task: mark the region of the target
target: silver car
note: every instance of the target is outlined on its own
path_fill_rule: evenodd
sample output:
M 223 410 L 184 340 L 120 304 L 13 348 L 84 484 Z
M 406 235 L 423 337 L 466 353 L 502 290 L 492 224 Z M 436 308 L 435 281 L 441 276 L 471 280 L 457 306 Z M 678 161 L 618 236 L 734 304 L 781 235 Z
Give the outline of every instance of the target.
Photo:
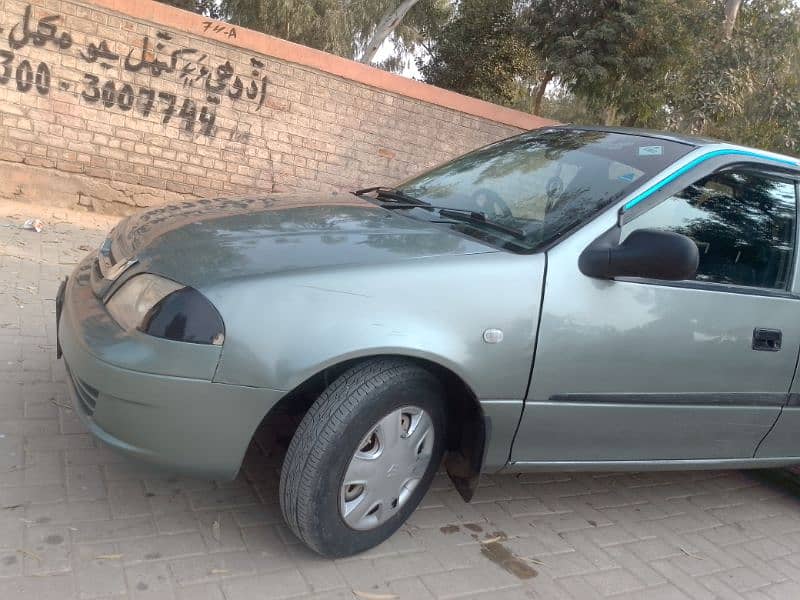
M 531 132 L 482 148 L 391 188 L 377 187 L 346 194 L 285 195 L 195 201 L 152 209 L 119 222 L 99 250 L 88 254 L 61 288 L 57 302 L 58 330 L 76 411 L 95 436 L 124 453 L 170 469 L 218 479 L 234 479 L 257 428 L 274 423 L 295 423 L 280 476 L 280 503 L 289 526 L 309 547 L 326 556 L 344 556 L 368 549 L 389 537 L 419 504 L 442 460 L 459 493 L 469 501 L 482 472 L 773 467 L 800 462 L 800 383 L 796 375 L 800 336 L 797 206 L 800 166 L 797 159 L 719 142 L 644 131 L 607 128 L 552 127 Z

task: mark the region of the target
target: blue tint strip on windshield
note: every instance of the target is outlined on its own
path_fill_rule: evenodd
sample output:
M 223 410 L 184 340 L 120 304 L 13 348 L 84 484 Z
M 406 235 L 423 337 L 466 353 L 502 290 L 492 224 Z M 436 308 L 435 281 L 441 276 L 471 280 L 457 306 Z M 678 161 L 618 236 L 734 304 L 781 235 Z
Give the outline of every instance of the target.
M 737 155 L 753 157 L 785 164 L 796 167 L 800 164 L 796 161 L 778 158 L 755 152 L 741 150 L 727 149 L 723 149 L 710 152 L 701 156 L 696 158 L 656 184 L 646 190 L 629 201 L 623 206 L 623 210 L 628 210 L 699 164 L 711 158 L 723 155 Z

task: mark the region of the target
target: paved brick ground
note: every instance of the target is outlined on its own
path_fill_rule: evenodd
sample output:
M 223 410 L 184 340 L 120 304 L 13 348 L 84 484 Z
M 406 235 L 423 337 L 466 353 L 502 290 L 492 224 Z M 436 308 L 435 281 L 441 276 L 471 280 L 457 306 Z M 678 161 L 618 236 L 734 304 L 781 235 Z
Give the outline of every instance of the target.
M 91 214 L 68 213 L 0 201 L 0 600 L 96 598 L 238 600 L 308 595 L 317 598 L 446 598 L 472 596 L 496 599 L 529 598 L 745 598 L 762 600 L 800 597 L 800 498 L 779 474 L 757 475 L 734 471 L 486 477 L 474 503 L 464 504 L 443 475 L 406 526 L 381 547 L 351 560 L 327 561 L 307 552 L 284 527 L 277 503 L 277 474 L 281 458 L 253 448 L 240 479 L 229 484 L 172 478 L 131 463 L 100 446 L 84 431 L 67 403 L 63 366 L 55 360 L 54 297 L 58 281 L 86 250 L 99 244 L 111 221 Z M 17 227 L 35 211 L 44 215 L 48 228 L 40 235 Z

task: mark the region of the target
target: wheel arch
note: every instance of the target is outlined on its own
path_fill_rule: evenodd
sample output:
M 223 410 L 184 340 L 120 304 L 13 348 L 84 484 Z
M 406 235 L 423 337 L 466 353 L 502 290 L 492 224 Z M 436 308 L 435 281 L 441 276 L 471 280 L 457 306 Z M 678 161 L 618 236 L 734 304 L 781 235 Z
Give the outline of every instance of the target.
M 294 430 L 321 392 L 343 372 L 355 365 L 369 360 L 395 358 L 406 360 L 434 374 L 443 386 L 445 396 L 447 423 L 447 440 L 445 463 L 448 474 L 462 497 L 467 501 L 471 499 L 477 487 L 486 449 L 487 429 L 485 415 L 476 394 L 463 377 L 441 362 L 429 357 L 392 352 L 370 354 L 341 359 L 318 369 L 315 373 L 297 385 L 269 410 L 254 433 L 253 438 L 257 437 L 262 430 L 275 427 L 294 436 Z

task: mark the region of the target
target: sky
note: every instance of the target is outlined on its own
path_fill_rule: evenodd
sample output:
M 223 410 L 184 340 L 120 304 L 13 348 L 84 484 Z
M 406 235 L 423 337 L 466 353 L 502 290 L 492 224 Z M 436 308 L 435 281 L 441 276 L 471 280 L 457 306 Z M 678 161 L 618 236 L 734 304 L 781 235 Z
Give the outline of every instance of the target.
M 393 50 L 393 43 L 391 38 L 387 38 L 381 46 L 376 54 L 374 62 L 378 63 L 388 58 L 391 54 Z M 422 76 L 416 66 L 416 60 L 409 60 L 407 65 L 399 74 L 408 78 L 422 80 Z M 422 52 L 420 48 L 419 56 L 422 56 Z

